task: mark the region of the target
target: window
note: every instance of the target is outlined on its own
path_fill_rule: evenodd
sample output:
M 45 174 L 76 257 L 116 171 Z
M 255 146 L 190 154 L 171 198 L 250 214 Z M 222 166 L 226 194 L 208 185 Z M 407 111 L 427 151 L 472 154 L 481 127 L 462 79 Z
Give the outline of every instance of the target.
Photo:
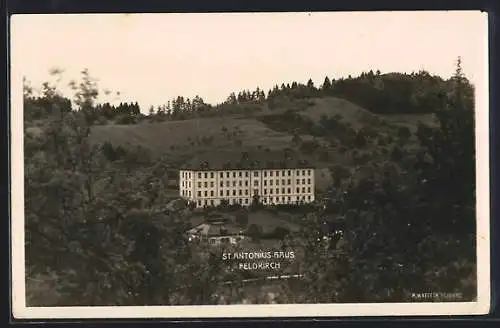
M 279 171 L 276 171 L 276 177 L 279 177 Z
M 264 171 L 263 175 L 265 176 L 263 177 L 267 177 L 267 171 Z
M 311 201 L 311 196 L 307 196 L 309 201 L 310 199 Z
M 288 188 L 288 194 L 292 193 L 291 192 L 291 188 Z
M 291 201 L 291 197 L 288 197 L 288 201 L 290 202 Z
M 283 178 L 282 183 L 282 185 L 285 185 L 285 180 Z
M 188 196 L 191 197 L 191 191 L 188 191 Z
M 236 172 L 233 172 L 233 178 L 237 177 L 236 176 Z
M 210 200 L 211 207 L 212 206 L 214 205 L 214 200 Z
M 285 197 L 283 195 L 282 200 L 282 202 L 285 202 Z
M 245 204 L 248 204 L 248 199 L 245 199 Z
M 267 189 L 264 189 L 263 191 L 265 196 L 267 193 Z
M 270 177 L 274 176 L 273 175 L 273 171 L 270 171 L 269 174 Z
M 228 172 L 226 172 L 226 178 L 229 178 L 230 177 L 230 173 Z
M 248 186 L 248 181 L 245 181 L 245 186 Z
M 285 194 L 285 188 L 282 188 L 282 194 Z
M 296 174 L 297 172 L 297 176 L 300 176 L 300 170 L 297 170 Z
M 236 190 L 233 190 L 233 194 L 232 192 L 233 196 L 236 196 Z
M 310 184 L 311 184 L 311 179 L 307 179 L 307 183 Z
M 248 195 L 248 190 L 245 190 L 245 195 Z
M 300 193 L 300 189 L 298 186 L 296 189 L 297 194 L 298 193 Z
M 204 174 L 204 178 L 208 178 L 208 174 L 206 171 Z
M 209 196 L 208 195 L 208 192 L 206 190 L 204 193 L 205 197 Z
M 302 170 L 302 175 L 305 176 L 305 170 Z
M 220 190 L 220 196 L 223 196 L 223 190 Z
M 198 200 L 197 204 L 199 205 L 197 206 L 201 206 L 202 203 L 201 200 Z
M 279 188 L 276 188 L 276 193 L 279 194 Z
M 230 182 L 228 181 L 226 181 L 226 186 L 229 187 L 230 187 Z
M 274 182 L 276 182 L 276 186 L 280 185 L 279 184 L 279 180 L 278 179 Z
M 240 171 L 238 175 L 240 177 L 242 177 L 242 172 Z
M 240 188 L 242 185 L 242 181 L 240 179 L 239 184 Z
M 302 184 L 305 184 L 306 182 L 306 180 L 304 179 L 302 179 Z
M 309 187 L 308 186 L 307 190 L 310 194 L 311 191 L 311 188 Z
M 201 178 L 202 177 L 201 173 L 198 173 L 198 178 Z
M 214 190 L 210 191 L 210 196 L 213 197 L 214 195 L 214 191 L 212 191 Z
M 236 185 L 236 181 L 233 181 L 233 184 L 232 184 L 234 188 Z
M 208 204 L 207 200 L 204 200 L 204 205 L 206 206 Z
M 263 184 L 265 185 L 263 186 L 267 186 L 267 180 L 264 180 Z
M 289 184 L 291 184 L 291 179 L 288 179 L 287 182 Z
M 213 188 L 214 187 L 214 183 L 212 180 L 210 183 L 210 187 Z
M 273 180 L 270 180 L 269 182 L 272 187 L 273 184 Z
M 223 181 L 220 182 L 220 187 L 223 187 L 224 183 L 223 185 Z
M 201 182 L 198 182 L 198 188 L 201 188 L 202 185 Z
M 257 171 L 254 172 L 254 177 L 258 177 L 259 176 L 259 172 Z
M 269 189 L 269 194 L 273 194 L 273 189 Z
M 226 196 L 229 196 L 229 190 L 226 190 Z
M 223 172 L 220 173 L 220 178 L 223 178 Z
M 254 182 L 254 186 L 258 186 L 258 180 L 255 180 Z
M 288 176 L 291 176 L 291 172 L 292 171 L 288 170 Z
M 300 179 L 297 179 L 296 182 L 296 184 L 300 184 Z
M 210 174 L 210 178 L 214 178 L 214 174 L 212 171 Z
M 311 175 L 311 170 L 308 170 L 308 175 Z
M 307 191 L 305 189 L 307 188 L 303 187 L 302 189 L 302 193 L 305 193 Z
M 242 194 L 242 190 L 240 188 L 239 193 L 240 197 Z
M 247 172 L 245 172 L 245 177 L 248 177 L 249 175 L 249 173 Z
M 198 191 L 198 197 L 201 197 L 201 191 Z
M 254 190 L 253 194 L 256 195 L 258 194 L 258 189 L 254 189 Z
M 188 183 L 189 188 L 191 188 L 191 182 Z

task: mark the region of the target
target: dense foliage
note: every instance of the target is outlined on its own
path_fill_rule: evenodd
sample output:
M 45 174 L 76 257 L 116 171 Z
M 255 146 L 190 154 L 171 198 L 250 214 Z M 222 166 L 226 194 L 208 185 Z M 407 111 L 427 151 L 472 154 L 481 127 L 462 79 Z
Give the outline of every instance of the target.
M 201 98 L 191 100 L 180 97 L 155 112 L 151 109 L 150 116 L 180 120 L 190 113 L 223 113 L 224 106 L 240 106 L 249 102 L 272 102 L 281 97 L 309 98 L 328 95 L 343 96 L 376 112 L 434 112 L 439 122 L 437 127 L 419 126 L 416 136 L 420 147 L 411 153 L 402 146 L 413 134 L 407 129 L 398 129 L 395 142 L 387 138 L 379 138 L 378 143 L 388 149 L 386 156 L 356 155 L 359 163 L 350 171 L 341 166 L 333 168 L 335 179 L 325 200 L 325 209 L 309 212 L 309 221 L 300 232 L 277 231 L 290 244 L 306 248 L 306 260 L 300 265 L 305 281 L 283 284 L 279 302 L 316 302 L 413 301 L 410 293 L 435 292 L 462 292 L 464 299 L 473 299 L 476 293 L 475 260 L 475 169 L 473 88 L 463 75 L 458 62 L 456 76 L 446 81 L 423 72 L 416 74 L 363 74 L 359 77 L 330 81 L 327 77 L 322 87 L 316 88 L 313 83 L 276 86 L 265 95 L 260 89 L 232 94 L 226 103 L 215 107 L 205 104 Z M 239 287 L 227 288 L 220 284 L 225 274 L 220 258 L 207 249 L 195 249 L 187 243 L 184 233 L 189 227 L 182 212 L 173 213 L 157 209 L 169 202 L 164 192 L 168 184 L 170 166 L 162 159 L 152 160 L 144 150 L 116 147 L 109 143 L 93 144 L 89 139 L 93 126 L 107 120 L 122 119 L 131 124 L 141 115 L 137 104 L 97 105 L 98 88 L 87 72 L 83 70 L 81 83 L 73 83 L 75 98 L 72 103 L 47 84 L 37 98 L 25 87 L 25 204 L 27 305 L 95 305 L 216 304 L 224 302 L 240 303 L 244 297 Z M 374 132 L 367 129 L 357 131 L 341 123 L 339 118 L 323 118 L 317 136 L 341 138 L 341 143 L 358 151 L 374 138 Z M 296 115 L 288 112 L 288 119 L 306 131 L 314 129 Z M 304 148 L 304 152 L 315 152 L 320 148 L 317 143 Z M 250 226 L 251 233 L 262 237 L 259 226 Z M 244 226 L 249 220 L 242 212 L 237 221 Z M 283 121 L 271 122 L 272 115 L 268 119 L 278 131 Z M 34 122 L 44 119 L 34 130 Z M 299 143 L 300 139 L 298 132 L 293 138 Z

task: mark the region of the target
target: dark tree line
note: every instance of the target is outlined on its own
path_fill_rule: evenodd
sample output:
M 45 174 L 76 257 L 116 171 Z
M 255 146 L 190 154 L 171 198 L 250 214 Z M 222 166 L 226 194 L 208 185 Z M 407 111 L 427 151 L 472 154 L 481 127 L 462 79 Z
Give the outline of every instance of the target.
M 425 71 L 410 73 L 393 73 L 381 74 L 378 70 L 376 73 L 370 71 L 361 73 L 359 76 L 336 79 L 331 79 L 327 76 L 321 86 L 316 87 L 311 79 L 305 84 L 294 82 L 290 84 L 275 85 L 268 93 L 268 100 L 280 97 L 287 97 L 295 99 L 330 96 L 346 99 L 375 113 L 431 113 L 440 107 L 442 100 L 452 88 L 451 80 L 445 80 L 438 76 L 434 76 Z M 470 87 L 467 92 L 471 92 Z
M 274 108 L 274 103 L 280 99 L 305 99 L 329 96 L 343 98 L 375 113 L 395 114 L 400 113 L 411 113 L 415 114 L 432 113 L 441 106 L 442 102 L 453 89 L 453 83 L 451 79 L 445 80 L 441 77 L 432 75 L 425 71 L 420 71 L 416 73 L 392 73 L 382 74 L 378 71 L 374 71 L 362 72 L 359 76 L 336 79 L 331 79 L 327 76 L 321 86 L 315 86 L 311 78 L 305 84 L 297 82 L 277 84 L 266 93 L 259 87 L 252 91 L 248 90 L 243 90 L 237 93 L 231 93 L 223 103 L 214 106 L 206 103 L 201 97 L 197 96 L 193 98 L 178 96 L 159 106 L 149 108 L 149 117 L 159 120 L 176 120 L 204 116 L 218 116 L 227 114 L 235 109 L 231 106 L 268 103 L 270 109 Z M 131 103 L 122 103 L 116 106 L 108 103 L 95 105 L 94 116 L 102 117 L 101 122 L 111 121 L 123 124 L 133 124 L 140 120 L 141 115 L 139 106 L 137 102 Z M 44 118 L 47 114 L 51 90 L 49 84 L 44 84 L 44 94 L 48 94 L 49 98 L 42 97 L 30 99 L 35 104 L 31 107 L 34 112 L 28 114 L 34 119 Z M 69 108 L 70 100 L 61 97 L 50 101 L 64 102 L 63 107 Z M 464 92 L 470 94 L 474 91 L 469 85 Z M 59 97 L 53 93 L 51 97 Z

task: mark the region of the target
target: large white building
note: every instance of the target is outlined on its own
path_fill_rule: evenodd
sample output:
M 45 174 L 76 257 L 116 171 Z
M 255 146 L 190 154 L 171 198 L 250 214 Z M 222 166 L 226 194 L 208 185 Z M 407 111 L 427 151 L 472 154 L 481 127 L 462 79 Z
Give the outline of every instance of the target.
M 314 167 L 306 161 L 298 158 L 288 152 L 275 152 L 231 153 L 225 152 L 223 153 L 212 153 L 207 156 L 202 156 L 193 160 L 182 168 L 179 173 L 179 181 L 180 197 L 195 203 L 197 207 L 216 206 L 220 204 L 222 200 L 226 200 L 230 204 L 240 204 L 244 206 L 249 206 L 257 195 L 259 202 L 265 205 L 307 203 L 314 201 L 315 190 Z

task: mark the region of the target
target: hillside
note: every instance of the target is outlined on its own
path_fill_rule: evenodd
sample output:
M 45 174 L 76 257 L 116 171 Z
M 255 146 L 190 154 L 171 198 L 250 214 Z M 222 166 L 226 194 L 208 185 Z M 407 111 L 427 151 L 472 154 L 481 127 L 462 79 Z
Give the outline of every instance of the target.
M 149 151 L 154 156 L 162 156 L 175 167 L 190 159 L 198 153 L 213 150 L 233 150 L 237 152 L 247 149 L 278 150 L 288 148 L 298 150 L 313 158 L 318 165 L 316 182 L 319 190 L 325 190 L 331 183 L 330 168 L 334 165 L 349 167 L 353 165 L 355 156 L 366 153 L 371 154 L 380 150 L 377 141 L 391 135 L 395 136 L 398 126 L 416 127 L 416 123 L 421 120 L 428 122 L 428 118 L 415 114 L 405 115 L 392 119 L 390 115 L 379 116 L 346 100 L 333 97 L 312 98 L 306 102 L 299 100 L 290 100 L 272 110 L 266 105 L 256 106 L 254 103 L 252 113 L 240 114 L 229 114 L 224 117 L 208 117 L 160 122 L 153 122 L 146 120 L 138 124 L 126 125 L 111 124 L 94 126 L 92 133 L 92 140 L 98 143 L 109 142 L 115 146 L 139 146 Z M 371 131 L 377 137 L 366 145 L 363 150 L 359 150 L 347 141 L 352 139 L 363 129 Z M 337 128 L 322 127 L 322 121 L 326 118 L 338 122 Z M 241 105 L 234 105 L 236 113 Z M 346 140 L 343 134 L 350 134 Z

